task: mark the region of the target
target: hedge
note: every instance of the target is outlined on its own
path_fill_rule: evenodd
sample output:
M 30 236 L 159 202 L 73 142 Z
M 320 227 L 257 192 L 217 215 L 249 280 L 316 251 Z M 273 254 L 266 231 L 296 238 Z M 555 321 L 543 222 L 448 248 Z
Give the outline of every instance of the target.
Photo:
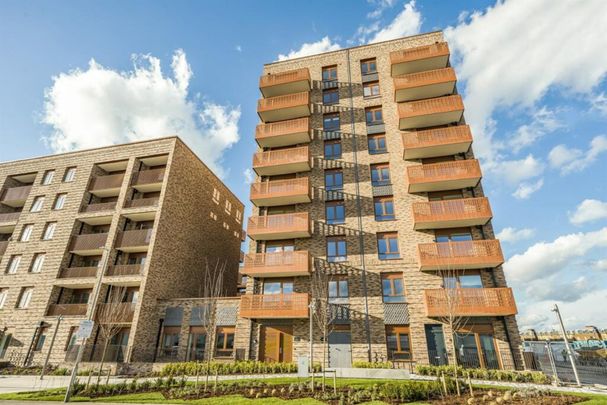
M 465 368 L 457 366 L 458 376 L 469 376 L 474 379 L 498 381 L 519 382 L 523 382 L 541 384 L 551 384 L 551 379 L 542 372 L 532 371 L 495 370 L 490 369 L 474 368 Z M 451 377 L 455 376 L 455 366 L 451 365 L 440 366 L 422 365 L 416 365 L 416 374 L 431 376 L 439 376 L 443 374 Z
M 217 374 L 221 375 L 232 374 L 285 374 L 297 372 L 297 364 L 293 363 L 250 361 L 220 362 L 212 361 L 209 363 L 210 374 Z M 203 375 L 207 372 L 207 362 L 179 362 L 177 363 L 169 363 L 162 368 L 160 374 L 164 376 L 170 375 L 174 376 L 183 375 Z M 319 365 L 315 364 L 314 367 L 316 371 L 320 370 Z

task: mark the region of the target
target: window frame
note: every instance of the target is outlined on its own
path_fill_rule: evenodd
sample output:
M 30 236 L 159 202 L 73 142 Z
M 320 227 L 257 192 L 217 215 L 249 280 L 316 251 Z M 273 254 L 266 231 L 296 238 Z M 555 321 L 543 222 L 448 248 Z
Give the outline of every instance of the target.
M 52 184 L 53 178 L 54 180 L 55 170 L 53 169 L 49 169 L 44 172 L 40 185 L 48 185 Z
M 400 253 L 400 249 L 398 236 L 398 232 L 383 232 L 381 233 L 377 233 L 377 240 L 378 258 L 381 260 L 395 260 L 401 258 Z M 380 250 L 380 240 L 386 240 L 385 245 L 387 250 L 383 254 Z M 396 251 L 393 251 L 391 245 L 390 241 L 396 240 Z
M 368 135 L 367 140 L 368 153 L 372 155 L 382 154 L 388 152 L 387 143 L 387 139 L 385 133 L 382 134 Z M 373 141 L 377 146 L 379 144 L 378 140 L 380 140 L 383 139 L 384 147 L 383 149 L 378 147 L 374 149 L 370 148 Z
M 21 232 L 19 236 L 19 242 L 26 242 L 30 241 L 31 238 L 33 233 L 34 224 L 24 224 L 21 230 Z
M 396 220 L 394 201 L 393 196 L 385 196 L 381 197 L 374 197 L 374 209 L 375 221 L 391 221 Z M 392 202 L 392 215 L 386 214 L 386 202 Z M 377 208 L 378 204 L 380 205 L 382 210 L 382 214 L 378 216 L 378 212 Z
M 360 60 L 361 76 L 365 76 L 375 74 L 378 72 L 377 69 L 377 62 L 376 58 L 370 58 L 368 59 Z M 372 64 L 375 66 L 373 70 L 368 69 L 372 66 Z M 367 67 L 367 71 L 365 73 L 364 69 L 364 65 L 365 66 Z
M 31 265 L 29 271 L 31 273 L 37 274 L 42 272 L 42 268 L 44 264 L 46 253 L 42 252 L 38 253 L 35 253 L 33 257 Z
M 73 182 L 75 178 L 76 174 L 76 166 L 70 166 L 72 167 L 67 167 L 64 173 L 62 180 L 62 182 L 66 183 Z
M 365 109 L 365 121 L 367 126 L 379 125 L 384 124 L 383 117 L 383 113 L 382 106 L 377 106 L 373 107 L 369 107 Z M 377 111 L 381 117 L 381 119 L 377 120 Z M 373 120 L 369 120 L 369 114 L 371 114 Z
M 33 213 L 42 211 L 44 204 L 45 200 L 45 196 L 44 195 L 40 195 L 33 198 L 32 204 L 30 208 L 30 212 L 34 212 Z
M 326 257 L 328 262 L 342 262 L 347 261 L 348 257 L 347 252 L 347 240 L 345 236 L 333 236 L 326 238 Z M 335 244 L 335 251 L 336 255 L 332 256 L 329 255 L 329 248 L 330 244 Z M 339 247 L 343 242 L 344 255 L 339 255 Z
M 57 222 L 55 221 L 50 221 L 45 224 L 45 226 L 42 235 L 41 240 L 52 240 L 54 236 L 54 234 L 56 230 Z M 51 228 L 50 237 L 47 237 L 47 234 Z
M 330 170 L 325 170 L 324 173 L 324 186 L 326 191 L 339 191 L 343 190 L 344 185 L 344 181 L 343 170 L 341 169 L 332 169 Z M 330 186 L 327 186 L 327 180 L 328 176 L 330 179 L 332 176 L 334 185 Z M 341 178 L 341 184 L 338 186 L 334 184 L 336 184 L 335 179 L 338 179 L 336 178 Z
M 409 361 L 413 360 L 412 352 L 412 343 L 410 331 L 410 326 L 393 325 L 386 325 L 386 347 L 388 354 L 388 359 L 391 361 Z M 405 355 L 405 358 L 398 359 L 391 356 L 390 349 L 388 343 L 388 336 L 394 336 L 396 343 L 396 351 L 393 353 Z M 401 335 L 406 335 L 408 344 L 408 350 L 403 350 L 401 343 Z
M 368 99 L 378 97 L 382 96 L 381 95 L 381 90 L 380 86 L 379 81 L 373 81 L 369 82 L 363 83 L 363 97 L 364 99 Z M 370 89 L 370 94 L 366 94 L 367 89 Z M 372 90 L 377 89 L 376 93 Z M 382 114 L 382 119 L 383 117 L 383 112 Z
M 233 356 L 235 347 L 235 327 L 231 326 L 219 326 L 216 330 L 214 349 L 215 357 L 220 358 L 229 358 Z M 221 335 L 223 339 L 223 343 L 221 348 L 217 346 L 219 346 L 220 339 L 219 338 Z
M 406 295 L 404 281 L 402 272 L 393 272 L 389 273 L 381 273 L 382 299 L 383 303 L 406 303 Z M 402 285 L 402 295 L 397 293 L 397 289 L 394 280 L 400 280 L 400 284 Z M 390 288 L 390 294 L 386 295 L 384 291 L 384 281 L 388 281 Z
M 331 225 L 340 224 L 344 224 L 345 222 L 346 214 L 345 209 L 345 205 L 343 201 L 332 201 L 330 202 L 326 202 L 325 205 L 325 220 L 327 224 Z M 339 219 L 337 215 L 336 215 L 338 211 L 335 207 L 339 206 L 343 207 L 343 218 Z M 329 217 L 329 208 L 332 208 L 331 207 L 335 208 L 334 211 L 335 212 L 334 219 L 330 220 Z
M 16 274 L 18 270 L 21 263 L 22 258 L 22 254 L 15 254 L 10 256 L 8 264 L 6 270 L 6 274 Z
M 8 288 L 4 287 L 5 288 L 0 288 L 0 309 L 3 309 L 6 303 L 6 300 L 8 296 Z
M 336 276 L 336 277 L 328 281 L 328 299 L 344 299 L 349 298 L 349 289 L 348 278 L 345 276 Z M 335 284 L 336 295 L 331 295 L 331 284 Z M 345 283 L 345 295 L 342 294 L 342 287 Z
M 326 132 L 339 132 L 341 127 L 341 120 L 340 113 L 325 113 L 327 114 L 323 114 L 323 131 Z M 328 119 L 329 119 L 331 123 L 335 122 L 338 124 L 337 125 L 329 127 L 325 125 Z
M 389 163 L 380 163 L 376 164 L 371 164 L 370 169 L 371 180 L 372 186 L 382 186 L 391 185 L 391 174 L 390 167 Z M 377 173 L 378 180 L 374 180 L 374 172 L 378 172 Z M 387 169 L 387 178 L 383 177 L 385 176 L 384 169 Z
M 329 82 L 336 81 L 338 80 L 337 69 L 337 65 L 328 65 L 330 66 L 326 66 L 322 67 L 321 72 L 322 81 L 325 82 Z M 328 74 L 329 78 L 325 78 L 325 72 L 326 72 L 330 73 Z M 333 76 L 335 77 L 330 77 Z
M 323 143 L 323 158 L 326 160 L 338 160 L 342 158 L 342 152 L 343 154 L 341 139 L 338 139 L 334 140 L 325 140 Z M 335 148 L 334 145 L 339 145 L 338 149 L 339 154 L 335 154 L 327 155 L 327 146 L 331 146 L 331 152 L 335 152 Z
M 340 98 L 339 89 L 337 88 L 331 88 L 323 90 L 322 95 L 322 101 L 323 105 L 332 105 L 339 104 Z M 325 100 L 325 96 L 329 96 L 329 101 Z M 335 97 L 330 97 L 331 95 L 335 95 Z
M 16 309 L 26 309 L 29 307 L 33 295 L 34 287 L 28 286 L 24 286 L 26 287 L 22 287 L 17 302 Z M 24 298 L 26 293 L 28 293 L 28 295 L 25 303 L 23 306 Z
M 57 211 L 65 208 L 65 204 L 67 200 L 67 193 L 57 193 L 54 200 L 52 208 L 53 211 Z M 61 206 L 58 206 L 59 202 L 61 202 Z

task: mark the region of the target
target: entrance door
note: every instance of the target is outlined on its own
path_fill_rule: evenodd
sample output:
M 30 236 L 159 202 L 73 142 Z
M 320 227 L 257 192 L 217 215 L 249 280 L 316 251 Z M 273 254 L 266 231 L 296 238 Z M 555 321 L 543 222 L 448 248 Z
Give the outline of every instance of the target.
M 425 333 L 426 337 L 429 360 L 430 364 L 435 365 L 444 365 L 448 364 L 448 359 L 445 345 L 443 332 L 442 325 L 425 325 Z
M 266 362 L 292 362 L 293 336 L 293 330 L 292 326 L 262 326 L 262 352 L 261 359 Z
M 351 357 L 351 335 L 350 331 L 334 331 L 328 336 L 329 350 L 329 367 L 334 368 L 349 368 L 352 366 Z
M 486 368 L 491 369 L 499 369 L 500 366 L 496 349 L 494 343 L 493 335 L 489 334 L 479 334 L 478 336 L 482 354 L 483 358 L 483 362 Z

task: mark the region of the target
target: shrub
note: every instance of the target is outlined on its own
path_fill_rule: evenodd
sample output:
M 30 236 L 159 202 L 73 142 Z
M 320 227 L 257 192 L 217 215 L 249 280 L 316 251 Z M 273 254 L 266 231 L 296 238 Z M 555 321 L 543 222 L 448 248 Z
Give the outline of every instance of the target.
M 515 382 L 527 382 L 541 384 L 550 384 L 550 378 L 541 372 L 533 371 L 494 370 L 475 368 L 464 368 L 458 365 L 457 370 L 458 376 L 469 376 L 474 379 Z M 447 365 L 443 366 L 416 365 L 416 374 L 431 376 L 439 376 L 443 374 L 451 377 L 455 376 L 456 367 Z
M 190 375 L 203 375 L 207 373 L 207 367 L 211 374 L 227 375 L 236 374 L 268 374 L 291 373 L 297 372 L 297 365 L 294 363 L 269 363 L 257 361 L 216 362 L 212 360 L 207 366 L 206 362 L 186 362 L 170 363 L 164 366 L 160 373 L 163 376 Z
M 405 381 L 397 383 L 390 383 L 384 384 L 379 387 L 379 395 L 385 400 L 389 402 L 406 402 L 435 399 L 441 397 L 441 383 L 438 381 Z M 447 381 L 448 389 L 453 385 L 451 381 Z
M 392 362 L 386 361 L 388 362 L 378 362 L 358 361 L 354 361 L 353 363 L 353 367 L 356 368 L 374 368 L 389 369 L 393 368 L 393 366 Z

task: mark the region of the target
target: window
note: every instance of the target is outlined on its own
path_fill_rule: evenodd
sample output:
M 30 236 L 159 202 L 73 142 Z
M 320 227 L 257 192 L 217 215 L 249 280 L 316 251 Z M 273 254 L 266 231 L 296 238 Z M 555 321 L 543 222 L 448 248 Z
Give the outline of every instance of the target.
M 367 75 L 377 73 L 376 59 L 374 58 L 372 59 L 363 60 L 359 63 L 361 63 L 361 74 L 363 75 Z
M 74 167 L 70 167 L 66 169 L 63 179 L 63 182 L 71 182 L 74 180 L 76 173 L 76 168 Z
M 334 203 L 326 203 L 326 224 L 343 224 L 345 221 L 345 207 L 343 202 L 338 202 Z
M 15 274 L 17 271 L 19 267 L 21 260 L 22 256 L 20 255 L 12 255 L 9 261 L 9 263 L 7 269 L 7 274 Z
M 285 294 L 289 294 L 293 293 L 293 281 L 289 279 L 287 280 L 275 280 L 269 281 L 271 280 L 265 279 L 263 286 L 263 295 Z
M 235 217 L 236 217 L 236 221 L 239 223 L 241 223 L 242 219 L 242 212 L 240 210 L 236 210 Z
M 342 277 L 337 278 L 329 281 L 328 285 L 329 291 L 329 298 L 349 298 L 348 284 L 347 279 Z
M 382 281 L 382 285 L 383 303 L 401 303 L 405 302 L 404 291 L 404 286 L 403 282 L 402 273 L 384 273 L 381 275 Z
M 38 273 L 41 272 L 42 268 L 45 258 L 45 254 L 43 253 L 38 253 L 34 255 L 34 256 L 30 270 L 30 272 L 34 273 Z
M 366 124 L 369 125 L 374 125 L 383 124 L 382 109 L 381 107 L 375 107 L 371 108 L 367 108 L 365 112 L 366 112 Z
M 33 230 L 33 224 L 25 224 L 23 228 L 19 240 L 23 242 L 29 241 Z
M 161 351 L 161 356 L 171 357 L 176 355 L 179 347 L 180 335 L 180 327 L 164 327 L 163 331 Z
M 46 339 L 46 335 L 48 328 L 46 327 L 41 327 L 36 342 L 34 346 L 34 351 L 41 351 L 44 345 Z
M 324 159 L 340 159 L 342 156 L 342 149 L 340 140 L 333 140 L 329 141 L 324 141 Z
M 332 262 L 339 262 L 347 260 L 346 243 L 345 237 L 332 237 L 327 239 L 327 261 Z
M 215 188 L 214 187 L 213 194 L 213 201 L 217 204 L 219 204 L 220 198 L 220 191 Z
M 339 103 L 339 90 L 337 89 L 330 89 L 328 90 L 324 90 L 323 93 L 323 104 L 326 105 L 336 104 Z
M 33 291 L 33 287 L 23 287 L 21 291 L 21 292 L 18 303 L 17 308 L 23 309 L 28 307 L 31 300 Z
M 326 131 L 339 131 L 340 127 L 340 118 L 339 113 L 333 113 L 331 114 L 325 114 L 323 117 L 323 130 Z
M 369 154 L 379 154 L 387 152 L 387 147 L 385 134 L 381 134 L 377 135 L 368 135 L 368 150 Z
M 45 240 L 50 240 L 53 238 L 57 223 L 55 222 L 47 222 L 45 226 L 42 239 Z
M 379 197 L 374 199 L 374 203 L 375 219 L 377 221 L 387 221 L 395 219 L 394 204 L 393 197 Z
M 436 242 L 456 242 L 469 241 L 473 240 L 471 232 L 469 228 L 455 228 L 453 229 L 435 231 L 435 238 Z
M 232 203 L 230 201 L 226 200 L 225 205 L 225 212 L 229 214 L 231 213 L 232 209 Z
M 378 253 L 379 259 L 385 260 L 390 259 L 396 259 L 400 258 L 399 248 L 398 243 L 398 237 L 397 233 L 384 233 L 377 235 Z
M 333 81 L 337 80 L 337 66 L 333 65 L 335 66 L 322 67 L 322 80 L 325 81 Z
M 218 357 L 231 357 L 233 353 L 234 347 L 234 343 L 235 327 L 218 327 L 216 334 L 216 351 L 215 355 Z
M 378 82 L 369 82 L 363 84 L 363 97 L 367 98 L 379 96 L 380 94 L 380 87 Z
M 37 212 L 41 211 L 44 203 L 45 197 L 43 196 L 38 196 L 36 197 L 35 197 L 31 207 L 30 212 Z
M 341 170 L 330 170 L 325 172 L 325 189 L 329 191 L 335 190 L 339 190 L 343 189 L 343 174 Z
M 69 300 L 70 305 L 71 304 L 87 304 L 91 293 L 91 289 L 72 289 L 72 294 Z
M 483 288 L 483 285 L 481 277 L 479 273 L 471 274 L 463 275 L 465 274 L 460 274 L 453 276 L 443 276 L 443 288 Z
M 388 360 L 411 360 L 411 351 L 409 331 L 409 327 L 405 326 L 386 326 L 386 342 L 388 353 Z
M 47 185 L 51 184 L 54 177 L 55 171 L 53 170 L 47 170 L 44 174 L 41 184 L 43 185 Z
M 0 290 L 0 309 L 4 307 L 8 293 L 8 289 L 7 288 L 3 288 L 1 289 Z
M 373 186 L 381 186 L 390 184 L 390 170 L 388 164 L 377 164 L 371 166 L 371 178 Z
M 61 193 L 56 195 L 55 201 L 53 205 L 53 210 L 59 210 L 63 208 L 64 207 L 67 196 L 67 194 L 65 193 Z

